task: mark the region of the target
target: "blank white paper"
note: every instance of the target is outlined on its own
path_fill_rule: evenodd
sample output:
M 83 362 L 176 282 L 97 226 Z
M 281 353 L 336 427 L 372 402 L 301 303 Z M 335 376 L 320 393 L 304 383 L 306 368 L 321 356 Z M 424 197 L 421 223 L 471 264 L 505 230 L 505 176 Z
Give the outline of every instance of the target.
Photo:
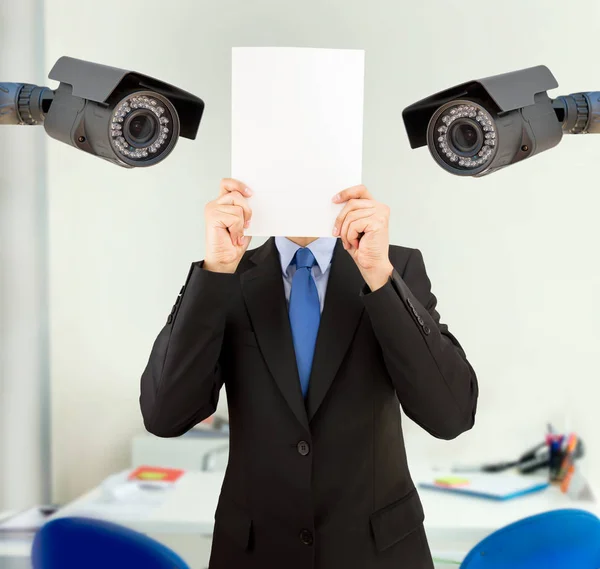
M 250 200 L 253 216 L 247 235 L 264 236 L 316 237 L 331 236 L 335 219 L 342 206 L 331 203 L 332 197 L 341 190 L 362 183 L 363 102 L 364 98 L 364 50 L 350 50 L 300 48 L 232 48 L 232 153 L 231 176 L 243 182 L 255 192 Z

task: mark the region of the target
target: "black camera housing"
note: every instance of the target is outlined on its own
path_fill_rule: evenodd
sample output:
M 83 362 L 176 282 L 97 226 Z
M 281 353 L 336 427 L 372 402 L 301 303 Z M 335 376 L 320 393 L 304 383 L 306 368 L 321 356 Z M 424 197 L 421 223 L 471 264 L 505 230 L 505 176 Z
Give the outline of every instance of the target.
M 155 165 L 168 156 L 173 149 L 179 137 L 195 139 L 204 110 L 204 102 L 199 98 L 183 90 L 143 74 L 68 57 L 61 57 L 50 71 L 49 78 L 60 82 L 44 121 L 44 127 L 48 135 L 60 141 L 121 166 L 129 168 Z
M 410 145 L 413 149 L 427 145 L 434 159 L 446 170 L 457 175 L 478 177 L 523 160 L 557 145 L 562 139 L 563 129 L 550 99 L 546 92 L 557 87 L 558 83 L 546 65 L 531 68 L 466 82 L 428 97 L 404 109 L 403 118 Z M 481 145 L 474 144 L 471 156 L 457 148 L 455 130 L 460 123 L 462 130 L 461 139 L 465 139 L 465 134 L 473 138 L 473 132 L 478 128 L 482 131 L 476 136 Z

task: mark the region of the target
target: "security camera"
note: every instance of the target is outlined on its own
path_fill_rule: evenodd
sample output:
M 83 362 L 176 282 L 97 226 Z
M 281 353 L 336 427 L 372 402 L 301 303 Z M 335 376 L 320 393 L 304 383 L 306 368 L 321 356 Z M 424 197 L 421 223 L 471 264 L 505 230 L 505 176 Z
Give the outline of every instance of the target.
M 462 176 L 479 177 L 524 160 L 558 145 L 563 134 L 600 133 L 600 92 L 578 93 L 551 99 L 546 92 L 559 86 L 547 66 L 538 66 L 461 84 L 426 98 L 404 109 L 403 118 L 410 144 L 413 149 L 427 145 L 435 161 L 448 172 Z
M 142 74 L 69 57 L 61 57 L 50 71 L 49 78 L 60 82 L 56 91 L 34 85 L 13 83 L 0 83 L 0 125 L 13 124 L 43 125 L 50 137 L 126 168 L 151 166 L 165 159 L 172 151 L 180 137 L 195 139 L 204 109 L 204 103 L 200 98 L 166 83 Z

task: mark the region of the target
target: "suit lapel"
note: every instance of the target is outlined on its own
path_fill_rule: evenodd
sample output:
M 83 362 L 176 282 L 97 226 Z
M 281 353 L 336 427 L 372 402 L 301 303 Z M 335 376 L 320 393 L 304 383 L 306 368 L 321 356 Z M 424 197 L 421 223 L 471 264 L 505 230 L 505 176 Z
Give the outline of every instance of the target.
M 364 281 L 353 259 L 343 248 L 340 239 L 336 245 L 327 287 L 324 309 L 321 319 L 313 363 L 308 393 L 307 409 L 309 422 L 314 417 L 323 401 L 350 346 L 364 308 L 360 295 L 360 291 Z
M 255 252 L 251 259 L 255 266 L 241 274 L 242 289 L 245 301 L 259 345 L 270 371 L 286 401 L 302 425 L 308 430 L 308 421 L 298 373 L 288 313 L 278 252 L 273 237 Z

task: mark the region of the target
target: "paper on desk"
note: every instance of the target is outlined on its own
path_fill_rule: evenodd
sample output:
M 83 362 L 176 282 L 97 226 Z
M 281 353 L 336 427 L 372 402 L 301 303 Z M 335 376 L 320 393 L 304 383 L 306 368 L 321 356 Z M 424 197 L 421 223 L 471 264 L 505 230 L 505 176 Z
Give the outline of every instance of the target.
M 101 519 L 123 521 L 145 519 L 156 509 L 163 505 L 176 485 L 175 483 L 143 483 L 127 479 L 132 471 L 123 471 L 106 478 L 100 485 L 100 492 L 91 499 L 71 505 L 65 509 L 65 515 L 72 515 Z
M 7 532 L 25 532 L 29 531 L 33 532 L 40 528 L 48 519 L 48 514 L 38 507 L 33 507 L 8 518 L 0 523 L 0 534 Z
M 549 485 L 547 477 L 537 476 L 525 476 L 508 473 L 474 473 L 469 475 L 465 485 L 453 486 L 439 483 L 440 480 L 454 478 L 456 474 L 450 473 L 446 475 L 440 474 L 430 479 L 426 479 L 419 482 L 419 487 L 491 499 L 504 500 L 521 496 L 529 493 L 546 489 Z
M 101 491 L 96 500 L 89 505 L 100 512 L 104 508 L 127 511 L 140 511 L 155 508 L 163 504 L 171 490 L 175 487 L 175 483 L 149 483 L 136 481 L 128 479 L 129 474 L 119 473 L 110 476 L 103 481 L 100 487 Z
M 331 203 L 331 199 L 338 191 L 362 183 L 362 155 L 364 76 L 364 50 L 350 50 L 299 48 L 233 48 L 232 61 L 232 153 L 231 176 L 244 182 L 255 192 L 251 200 L 253 216 L 248 235 L 268 236 L 275 235 L 316 237 L 331 236 L 335 218 L 341 207 Z

